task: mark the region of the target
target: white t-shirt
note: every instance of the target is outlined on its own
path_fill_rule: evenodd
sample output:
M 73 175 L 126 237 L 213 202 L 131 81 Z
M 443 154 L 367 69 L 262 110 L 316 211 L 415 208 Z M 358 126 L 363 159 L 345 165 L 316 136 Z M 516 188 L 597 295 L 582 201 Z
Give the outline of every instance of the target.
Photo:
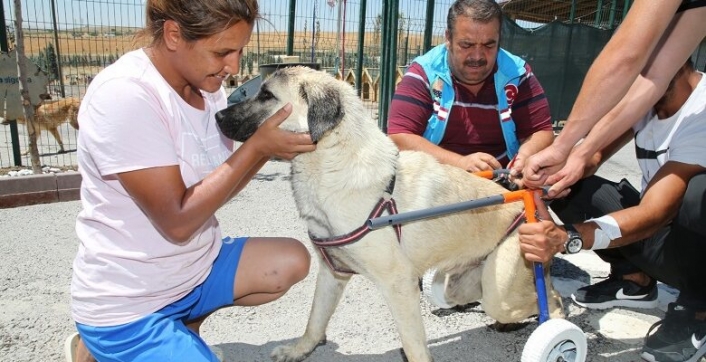
M 215 122 L 214 114 L 227 105 L 225 90 L 214 93 L 202 92 L 206 102 L 205 110 L 198 110 L 187 104 L 168 84 L 152 64 L 145 52 L 140 49 L 126 54 L 95 77 L 82 101 L 78 116 L 81 127 L 78 139 L 78 162 L 82 177 L 81 198 L 83 209 L 77 217 L 76 230 L 80 243 L 74 263 L 71 288 L 73 317 L 77 322 L 93 326 L 112 326 L 134 321 L 181 298 L 205 280 L 221 247 L 221 232 L 215 216 L 211 217 L 191 241 L 183 245 L 176 245 L 165 239 L 126 192 L 116 177 L 117 173 L 155 167 L 178 165 L 187 188 L 199 181 L 232 154 L 233 142 L 222 136 Z
M 673 161 L 706 167 L 706 77 L 702 74 L 702 78 L 690 96 L 677 113 L 667 119 L 658 119 L 655 113 L 651 112 L 647 115 L 637 124 L 633 128 L 636 134 L 635 141 L 639 166 L 642 172 L 642 190 L 645 190 L 648 184 L 660 168 L 668 161 Z

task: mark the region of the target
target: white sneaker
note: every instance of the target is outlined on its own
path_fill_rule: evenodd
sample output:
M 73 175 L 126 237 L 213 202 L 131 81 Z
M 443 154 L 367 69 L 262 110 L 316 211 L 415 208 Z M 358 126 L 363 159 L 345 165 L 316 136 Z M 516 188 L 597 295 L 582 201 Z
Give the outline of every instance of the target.
M 67 338 L 64 343 L 64 350 L 65 358 L 66 362 L 76 362 L 76 351 L 80 337 L 78 333 L 74 333 Z

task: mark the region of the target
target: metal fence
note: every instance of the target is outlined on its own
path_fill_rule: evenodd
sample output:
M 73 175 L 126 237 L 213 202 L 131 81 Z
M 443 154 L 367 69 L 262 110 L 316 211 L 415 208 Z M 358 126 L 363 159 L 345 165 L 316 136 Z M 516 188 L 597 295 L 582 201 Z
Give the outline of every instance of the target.
M 389 98 L 405 68 L 414 58 L 443 40 L 447 11 L 453 0 L 411 0 L 372 1 L 364 0 L 269 0 L 260 2 L 262 18 L 256 25 L 249 44 L 244 53 L 239 73 L 226 80 L 224 85 L 229 92 L 258 74 L 260 65 L 291 61 L 316 63 L 324 70 L 354 85 L 370 108 L 372 116 L 385 119 Z M 83 96 L 90 81 L 96 74 L 126 52 L 142 45 L 134 42 L 133 35 L 144 23 L 144 0 L 22 0 L 24 46 L 28 57 L 46 72 L 50 80 L 47 91 L 52 97 Z M 511 0 L 502 3 L 511 25 L 505 25 L 502 42 L 503 46 L 528 60 L 541 81 L 546 78 L 550 87 L 545 86 L 556 120 L 562 119 L 570 106 L 587 67 L 629 8 L 630 0 Z M 76 131 L 67 124 L 61 124 L 57 130 L 68 152 L 59 154 L 57 141 L 47 132 L 41 132 L 39 142 L 41 161 L 47 165 L 70 168 L 75 166 Z M 19 124 L 17 138 L 19 144 L 13 145 L 9 126 L 0 126 L 0 170 L 19 165 L 29 166 L 29 157 L 20 155 L 28 145 L 25 127 Z M 15 15 L 12 0 L 2 0 L 0 43 L 4 43 L 3 52 L 15 47 Z M 567 27 L 550 31 L 542 26 L 549 22 L 580 27 L 590 26 L 593 30 L 579 32 Z M 591 49 L 587 49 L 585 41 L 572 41 L 572 36 L 580 33 L 593 34 L 584 39 L 594 39 Z M 696 53 L 697 66 L 702 70 L 706 61 L 706 46 Z

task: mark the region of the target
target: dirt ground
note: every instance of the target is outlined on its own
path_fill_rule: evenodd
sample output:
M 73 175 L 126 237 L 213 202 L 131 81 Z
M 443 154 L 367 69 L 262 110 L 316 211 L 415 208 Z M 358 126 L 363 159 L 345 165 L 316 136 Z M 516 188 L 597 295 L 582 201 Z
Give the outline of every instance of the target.
M 75 330 L 69 312 L 69 289 L 72 262 L 77 246 L 74 228 L 75 218 L 81 207 L 79 201 L 1 210 L 0 217 L 2 263 L 0 267 L 0 361 L 63 361 L 62 346 L 64 339 Z M 577 288 L 607 275 L 607 266 L 592 252 L 586 251 L 576 255 L 556 257 L 552 272 L 555 287 L 562 293 L 569 320 L 586 334 L 589 352 L 587 361 L 638 361 L 642 340 L 650 325 L 662 317 L 667 303 L 675 299 L 675 290 L 660 284 L 660 307 L 652 310 L 617 309 L 606 311 L 594 311 L 575 306 L 568 297 Z M 309 276 L 277 301 L 260 307 L 233 307 L 217 311 L 202 327 L 202 334 L 208 342 L 224 349 L 228 361 L 269 361 L 269 354 L 276 345 L 292 342 L 303 333 L 311 304 L 318 262 L 313 262 Z M 333 361 L 401 362 L 399 339 L 388 308 L 374 284 L 362 277 L 353 277 L 327 330 L 328 343 L 315 350 L 306 361 L 316 362 Z M 519 361 L 528 340 L 539 324 L 533 319 L 527 320 L 526 326 L 514 332 L 500 333 L 488 327 L 493 323 L 478 305 L 458 310 L 437 309 L 420 296 L 420 303 L 430 348 L 436 361 Z M 232 235 L 289 236 L 308 242 L 306 228 L 298 216 L 289 185 L 289 163 L 272 161 L 266 164 L 244 191 L 217 213 L 225 233 Z M 639 177 L 629 145 L 600 171 L 604 176 L 614 179 L 626 178 L 639 186 Z

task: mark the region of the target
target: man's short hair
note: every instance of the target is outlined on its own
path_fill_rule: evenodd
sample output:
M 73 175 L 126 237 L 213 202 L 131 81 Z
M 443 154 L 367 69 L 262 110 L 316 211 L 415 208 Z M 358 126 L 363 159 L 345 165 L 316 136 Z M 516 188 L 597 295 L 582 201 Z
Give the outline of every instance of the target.
M 457 18 L 461 16 L 469 17 L 470 19 L 484 23 L 488 23 L 497 19 L 499 26 L 499 33 L 502 28 L 502 9 L 498 3 L 494 0 L 456 0 L 449 9 L 447 17 L 447 29 L 450 37 L 453 33 Z

